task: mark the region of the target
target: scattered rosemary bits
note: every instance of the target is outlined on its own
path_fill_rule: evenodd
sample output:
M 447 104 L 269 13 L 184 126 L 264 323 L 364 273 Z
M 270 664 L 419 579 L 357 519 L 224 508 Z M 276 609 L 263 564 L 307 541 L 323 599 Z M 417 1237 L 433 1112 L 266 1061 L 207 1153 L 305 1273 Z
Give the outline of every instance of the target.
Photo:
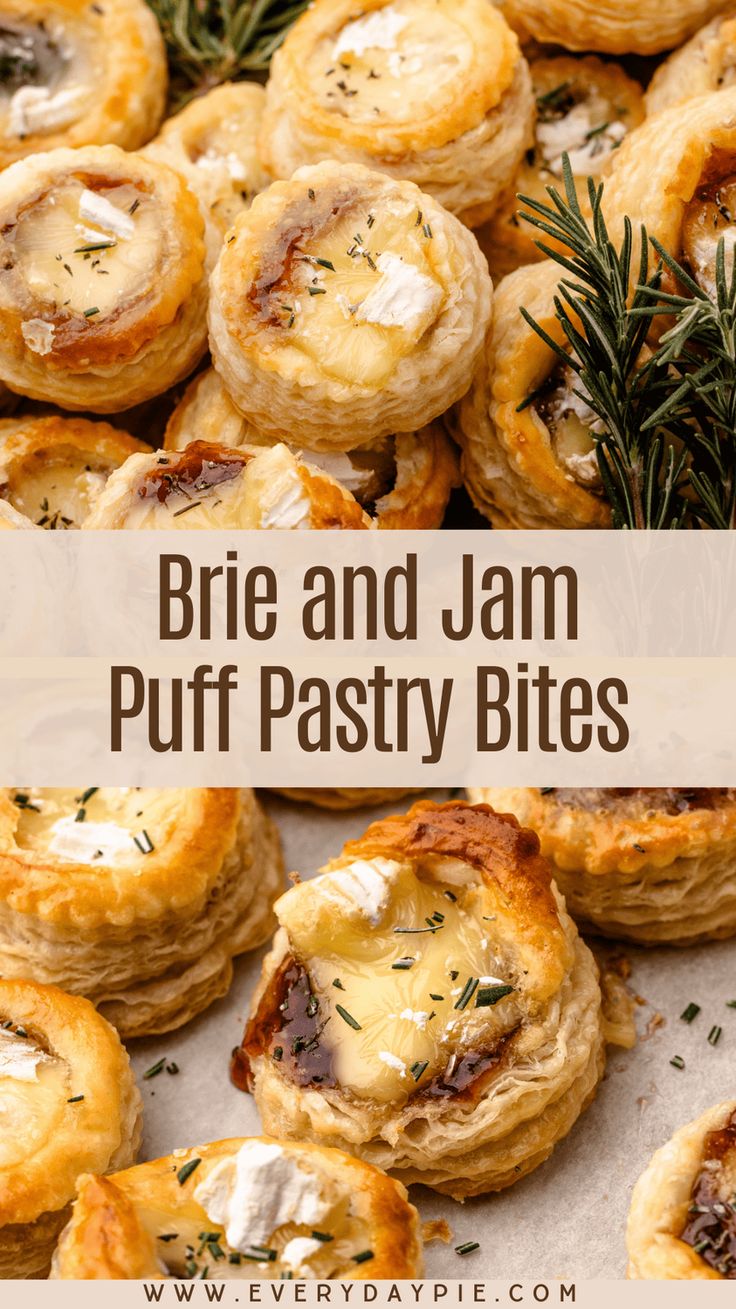
M 677 1055 L 670 1060 L 671 1067 L 672 1066 L 679 1070 L 683 1070 L 685 1067 L 685 1061 L 681 1056 Z
M 701 1010 L 700 1006 L 692 1001 L 680 1015 L 681 1020 L 689 1024 L 693 1022 Z
M 183 1186 L 189 1178 L 199 1166 L 201 1162 L 201 1158 L 197 1157 L 187 1162 L 176 1174 L 179 1185 Z
M 463 1256 L 470 1254 L 476 1251 L 481 1247 L 478 1241 L 469 1241 L 455 1247 L 455 1251 L 458 1255 Z

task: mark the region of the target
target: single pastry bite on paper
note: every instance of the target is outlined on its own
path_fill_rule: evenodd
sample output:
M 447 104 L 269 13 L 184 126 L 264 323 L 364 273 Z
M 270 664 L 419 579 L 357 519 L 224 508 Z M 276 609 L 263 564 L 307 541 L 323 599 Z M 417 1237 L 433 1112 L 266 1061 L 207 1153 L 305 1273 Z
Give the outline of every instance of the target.
M 277 438 L 293 431 L 308 449 L 350 450 L 400 432 L 415 432 L 445 412 L 467 389 L 488 327 L 492 289 L 484 258 L 468 228 L 410 182 L 395 180 L 356 164 L 327 162 L 298 170 L 290 181 L 275 183 L 257 197 L 228 236 L 211 279 L 209 325 L 213 362 L 234 405 L 265 435 Z
M 340 1151 L 306 1143 L 280 1142 L 268 1137 L 226 1139 L 172 1154 L 106 1177 L 87 1175 L 80 1178 L 78 1198 L 53 1260 L 53 1279 L 307 1279 L 366 1280 L 406 1278 L 423 1275 L 423 1257 L 420 1218 L 402 1185 L 373 1167 Z
M 312 467 L 333 477 L 366 509 L 379 529 L 428 529 L 441 527 L 450 495 L 460 481 L 457 452 L 439 420 L 418 431 L 392 436 L 354 450 L 317 451 L 303 448 L 287 431 L 282 438 Z M 274 438 L 267 438 L 236 409 L 215 369 L 208 369 L 194 378 L 168 421 L 163 448 L 182 451 L 192 440 L 203 440 L 241 449 L 274 445 Z
M 554 340 L 564 341 L 555 313 L 554 300 L 563 271 L 550 259 L 543 263 L 519 267 L 501 282 L 495 293 L 492 329 L 470 390 L 455 410 L 453 430 L 463 450 L 462 467 L 464 482 L 477 508 L 498 528 L 602 528 L 610 526 L 610 511 L 604 496 L 594 437 L 600 421 L 581 395 L 577 376 L 524 320 L 519 310 L 523 306 Z
M 109 146 L 55 150 L 31 156 L 0 172 L 0 377 L 13 391 L 75 411 L 116 412 L 156 396 L 188 375 L 205 350 L 207 284 L 204 271 L 203 221 L 196 200 L 180 175 L 164 164 Z
M 111 143 L 130 150 L 137 149 L 155 133 L 164 112 L 167 90 L 167 68 L 163 39 L 157 22 L 145 0 L 106 0 L 100 4 L 68 0 L 3 0 L 0 31 L 0 169 L 28 155 L 62 146 L 72 147 Z
M 410 179 L 473 227 L 495 211 L 531 139 L 533 102 L 528 69 L 515 36 L 498 10 L 484 0 L 369 0 L 357 7 L 352 0 L 316 0 L 294 25 L 272 62 L 262 136 L 262 156 L 274 176 L 287 178 L 300 166 L 330 159 L 363 164 L 395 178 Z
M 0 1110 L 2 1122 L 0 1156 L 0 1279 L 38 1278 L 46 1276 L 58 1234 L 68 1218 L 79 1172 L 104 1173 L 130 1166 L 135 1161 L 141 1137 L 141 1103 L 127 1055 L 117 1034 L 88 1001 L 34 981 L 1 978 L 0 983 Z
M 535 835 L 487 807 L 419 801 L 408 813 L 377 821 L 314 879 L 297 885 L 276 903 L 279 929 L 255 995 L 242 1046 L 232 1057 L 235 1082 L 252 1089 L 266 1130 L 283 1137 L 342 1147 L 410 1183 L 421 1182 L 459 1198 L 505 1188 L 544 1161 L 593 1097 L 602 1072 L 604 1056 L 598 969 L 558 897 Z
M 732 87 L 736 81 L 736 15 L 732 10 L 713 19 L 680 48 L 674 52 L 657 67 L 647 89 L 645 99 L 647 113 L 650 115 L 698 96 Z
M 503 0 L 503 12 L 512 27 L 538 42 L 563 46 L 570 50 L 589 50 L 618 55 L 632 54 L 649 55 L 672 49 L 725 7 L 728 0 L 594 0 Z
M 272 904 L 284 884 L 279 835 L 248 789 L 89 788 L 84 791 L 35 788 L 0 792 L 0 976 L 34 978 L 89 997 L 125 1038 L 168 1031 L 192 1018 L 229 989 L 233 956 L 262 943 L 273 929 Z
M 736 1101 L 730 1100 L 715 1106 L 678 1131 L 654 1156 L 634 1187 L 627 1229 L 628 1277 L 632 1279 L 677 1280 L 736 1280 L 736 1217 L 734 1213 L 734 1194 L 736 1190 Z
M 301 803 L 308 803 L 320 808 L 331 810 L 346 810 L 361 807 L 366 807 L 390 802 L 418 792 L 421 788 L 386 789 L 372 788 L 271 788 L 279 794 Z
M 608 936 L 646 944 L 684 945 L 736 935 L 736 790 L 724 788 L 482 788 L 470 790 L 471 798 L 509 812 L 538 834 L 543 852 L 553 863 L 555 878 L 572 916 L 587 927 Z
M 132 454 L 149 450 L 145 444 L 106 423 L 73 417 L 50 416 L 0 419 L 0 498 L 37 526 L 51 530 L 79 528 L 95 504 L 110 474 Z

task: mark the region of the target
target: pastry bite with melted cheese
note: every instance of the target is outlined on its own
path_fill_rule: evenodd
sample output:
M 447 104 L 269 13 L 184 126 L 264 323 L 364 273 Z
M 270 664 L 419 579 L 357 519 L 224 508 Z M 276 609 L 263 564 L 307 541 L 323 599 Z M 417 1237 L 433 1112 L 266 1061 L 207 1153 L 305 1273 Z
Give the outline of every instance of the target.
M 438 420 L 418 432 L 384 438 L 373 445 L 347 451 L 318 451 L 305 449 L 291 442 L 311 467 L 332 477 L 351 494 L 370 515 L 379 529 L 428 529 L 441 527 L 451 492 L 460 482 L 456 450 Z M 183 450 L 192 440 L 199 439 L 246 450 L 273 445 L 273 438 L 267 438 L 236 409 L 214 368 L 197 375 L 168 421 L 164 443 L 164 449 Z M 289 433 L 284 433 L 283 441 L 289 445 Z
M 141 1137 L 141 1102 L 127 1055 L 115 1031 L 87 1000 L 66 994 L 52 986 L 1 977 L 0 982 L 0 1104 L 2 1108 L 2 1136 L 0 1143 L 0 1278 L 45 1278 L 57 1237 L 68 1218 L 80 1171 L 106 1172 L 130 1166 L 135 1161 Z
M 110 474 L 133 454 L 149 450 L 148 446 L 104 422 L 94 422 L 84 418 L 49 417 L 23 417 L 0 420 L 0 498 L 37 526 L 51 530 L 65 530 L 79 528 L 96 503 Z
M 174 1030 L 226 992 L 232 978 L 232 957 L 265 941 L 272 929 L 272 902 L 284 884 L 279 836 L 249 790 L 199 789 L 89 788 L 85 791 L 32 788 L 0 792 L 0 975 L 9 978 L 28 976 L 89 997 L 125 1038 Z
M 587 928 L 611 937 L 647 944 L 685 945 L 736 935 L 736 790 L 723 788 L 663 789 L 631 788 L 487 788 L 471 790 L 470 797 L 511 813 L 538 834 L 543 854 L 550 859 L 570 914 Z
M 80 1177 L 78 1198 L 53 1260 L 52 1279 L 282 1279 L 357 1280 L 422 1276 L 423 1263 L 420 1219 L 403 1186 L 371 1166 L 337 1150 L 258 1137 L 223 1140 L 174 1153 L 108 1177 Z
M 471 226 L 486 220 L 498 205 L 531 139 L 533 104 L 528 69 L 516 38 L 499 11 L 484 0 L 368 0 L 357 7 L 352 0 L 316 0 L 294 25 L 272 62 L 262 136 L 262 156 L 274 176 L 288 178 L 298 167 L 327 159 L 363 164 L 395 178 L 412 181 Z
M 710 1109 L 681 1129 L 655 1154 L 634 1188 L 627 1227 L 628 1277 L 632 1279 L 681 1280 L 736 1280 L 736 1215 L 733 1208 L 736 1189 L 736 1101 L 730 1099 Z
M 416 793 L 420 788 L 389 789 L 367 788 L 271 788 L 279 794 L 301 803 L 308 803 L 320 808 L 331 810 L 344 810 L 375 805 L 401 799 L 405 796 Z
M 674 52 L 656 68 L 646 92 L 646 112 L 650 115 L 705 94 L 732 87 L 736 81 L 736 15 L 732 9 L 725 14 L 719 16 L 706 25 L 678 50 Z
M 469 229 L 410 182 L 395 180 L 357 165 L 328 162 L 299 170 L 290 181 L 273 183 L 237 221 L 226 242 L 211 279 L 209 319 L 212 360 L 234 405 L 267 437 L 296 432 L 307 449 L 348 450 L 403 432 L 416 432 L 441 414 L 466 391 L 488 328 L 492 288 L 483 257 Z
M 31 154 L 60 147 L 112 144 L 134 151 L 154 134 L 164 114 L 167 89 L 167 67 L 163 39 L 157 22 L 145 0 L 104 0 L 104 5 L 76 0 L 3 0 L 0 33 L 0 168 Z
M 0 530 L 15 529 L 34 529 L 34 524 L 12 507 L 7 501 L 0 499 Z
M 375 822 L 315 879 L 295 886 L 276 903 L 279 929 L 255 995 L 241 1050 L 233 1055 L 234 1080 L 253 1091 L 266 1130 L 282 1137 L 342 1147 L 410 1183 L 421 1182 L 459 1198 L 504 1188 L 544 1161 L 593 1097 L 604 1064 L 601 1001 L 596 965 L 556 894 L 535 835 L 488 808 L 455 802 L 440 807 L 424 800 L 402 815 Z
M 617 55 L 631 54 L 650 55 L 673 49 L 724 7 L 727 0 L 504 0 L 504 13 L 511 26 L 522 33 L 525 39 L 533 38 L 538 42 L 563 46 L 572 51 L 589 50 Z
M 519 268 L 503 280 L 495 293 L 492 329 L 470 390 L 455 410 L 453 430 L 463 450 L 462 465 L 463 480 L 477 508 L 498 528 L 604 528 L 610 526 L 610 509 L 604 497 L 594 437 L 600 421 L 581 395 L 581 386 L 572 368 L 564 366 L 557 355 L 524 320 L 519 310 L 522 305 L 550 336 L 561 343 L 564 338 L 553 307 L 562 270 L 552 260 Z
M 125 409 L 161 393 L 191 372 L 205 348 L 207 283 L 204 273 L 203 222 L 197 202 L 181 177 L 166 165 L 109 146 L 61 149 L 31 156 L 0 172 L 0 377 L 13 391 L 69 409 L 109 413 Z

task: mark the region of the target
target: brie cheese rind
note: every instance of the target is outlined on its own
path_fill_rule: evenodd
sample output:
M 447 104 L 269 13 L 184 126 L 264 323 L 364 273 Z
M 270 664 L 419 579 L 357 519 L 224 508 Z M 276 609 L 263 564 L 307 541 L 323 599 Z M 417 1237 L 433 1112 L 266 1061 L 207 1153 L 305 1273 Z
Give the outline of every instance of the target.
M 104 0 L 104 4 L 80 4 L 78 0 L 3 0 L 0 58 L 3 74 L 0 84 L 0 169 L 28 155 L 60 147 L 113 144 L 132 151 L 140 147 L 154 134 L 164 114 L 168 79 L 164 44 L 159 25 L 145 0 Z
M 318 0 L 300 17 L 273 58 L 262 135 L 262 158 L 274 177 L 288 178 L 300 166 L 328 159 L 363 164 L 397 179 L 409 179 L 473 227 L 488 218 L 500 202 L 531 139 L 533 103 L 528 70 L 517 40 L 498 10 L 483 0 L 368 0 L 357 10 L 352 0 Z
M 686 945 L 736 935 L 736 886 L 733 871 L 736 855 L 736 791 L 725 788 L 663 789 L 625 788 L 578 789 L 472 788 L 470 798 L 510 813 L 538 834 L 543 854 L 553 863 L 556 879 L 572 917 L 598 933 L 643 944 Z
M 595 440 L 598 418 L 582 396 L 579 381 L 571 369 L 561 367 L 558 356 L 523 319 L 519 311 L 522 305 L 554 340 L 564 341 L 553 303 L 562 272 L 552 260 L 521 267 L 504 278 L 495 293 L 492 331 L 469 393 L 456 408 L 452 429 L 463 450 L 461 467 L 465 485 L 479 511 L 498 528 L 544 529 L 603 528 L 610 526 L 610 509 L 603 495 Z
M 627 1226 L 628 1278 L 651 1280 L 736 1280 L 736 1228 L 732 1202 L 736 1187 L 736 1101 L 730 1100 L 714 1106 L 675 1133 L 655 1154 L 634 1187 Z
M 333 478 L 302 461 L 283 444 L 253 449 L 234 449 L 197 440 L 180 452 L 157 452 L 132 457 L 110 480 L 84 525 L 85 529 L 279 529 L 294 530 L 371 528 L 371 521 L 353 496 Z
M 397 182 L 358 165 L 327 163 L 299 170 L 289 182 L 273 183 L 235 223 L 212 275 L 209 320 L 213 363 L 235 405 L 265 435 L 277 438 L 294 431 L 309 449 L 348 450 L 402 432 L 415 432 L 440 415 L 467 390 L 488 327 L 492 289 L 483 257 L 470 231 L 409 182 Z
M 504 13 L 511 26 L 522 33 L 525 40 L 532 38 L 538 42 L 563 46 L 570 50 L 590 50 L 617 55 L 629 54 L 650 55 L 669 50 L 681 43 L 724 6 L 725 0 L 593 0 L 504 0 Z
M 422 1277 L 423 1259 L 420 1219 L 403 1186 L 371 1166 L 337 1150 L 258 1137 L 223 1140 L 184 1150 L 107 1177 L 80 1177 L 78 1199 L 55 1254 L 51 1276 L 57 1279 L 283 1279 L 353 1280 Z
M 398 800 L 408 795 L 417 793 L 421 788 L 387 789 L 369 788 L 270 788 L 281 795 L 301 803 L 308 803 L 329 810 L 338 811 L 371 806 Z
M 207 284 L 204 272 L 203 224 L 198 204 L 181 177 L 168 167 L 112 146 L 54 150 L 17 162 L 0 174 L 0 377 L 14 391 L 70 409 L 109 413 L 125 409 L 161 393 L 189 373 L 205 350 Z
M 441 527 L 452 489 L 460 484 L 456 450 L 439 422 L 433 422 L 418 432 L 385 438 L 372 446 L 346 451 L 318 451 L 302 448 L 285 432 L 282 439 L 293 446 L 310 466 L 330 475 L 355 497 L 371 516 L 378 528 L 427 530 Z M 236 409 L 213 368 L 198 375 L 189 385 L 181 401 L 168 420 L 164 443 L 164 449 L 181 450 L 197 439 L 246 450 L 273 445 L 275 438 L 267 438 Z
M 736 19 L 731 13 L 716 18 L 701 29 L 679 49 L 674 52 L 657 67 L 647 88 L 645 97 L 646 111 L 650 115 L 705 94 L 732 87 L 736 81 Z
M 205 224 L 208 267 L 214 266 L 226 233 L 240 213 L 247 209 L 255 196 L 273 180 L 259 162 L 258 140 L 265 103 L 265 90 L 258 84 L 247 82 L 223 84 L 189 102 L 184 108 L 165 122 L 160 132 L 142 152 L 148 157 L 168 164 L 184 176 L 189 187 L 199 200 Z
M 89 788 L 86 792 L 28 788 L 0 793 L 0 976 L 28 976 L 89 997 L 125 1038 L 168 1031 L 191 1019 L 227 991 L 232 975 L 232 957 L 265 941 L 273 927 L 271 904 L 284 883 L 279 837 L 250 790 L 195 789 Z
M 45 1277 L 57 1236 L 67 1219 L 80 1170 L 101 1172 L 127 1167 L 135 1161 L 141 1134 L 141 1102 L 127 1055 L 116 1033 L 88 1001 L 29 980 L 14 981 L 0 977 L 0 1169 L 3 1181 L 0 1197 L 0 1278 Z
M 316 879 L 297 885 L 276 903 L 279 930 L 254 999 L 241 1051 L 234 1054 L 234 1077 L 247 1073 L 266 1130 L 286 1137 L 342 1146 L 410 1183 L 421 1182 L 459 1198 L 507 1187 L 544 1160 L 593 1097 L 604 1063 L 599 972 L 552 886 L 535 835 L 486 807 L 418 802 L 407 814 L 376 822 Z
M 123 464 L 130 455 L 150 450 L 148 446 L 106 423 L 79 418 L 50 416 L 37 418 L 24 417 L 0 420 L 0 499 L 26 518 L 26 526 L 33 525 L 50 530 L 65 530 L 78 528 L 93 508 L 111 472 Z

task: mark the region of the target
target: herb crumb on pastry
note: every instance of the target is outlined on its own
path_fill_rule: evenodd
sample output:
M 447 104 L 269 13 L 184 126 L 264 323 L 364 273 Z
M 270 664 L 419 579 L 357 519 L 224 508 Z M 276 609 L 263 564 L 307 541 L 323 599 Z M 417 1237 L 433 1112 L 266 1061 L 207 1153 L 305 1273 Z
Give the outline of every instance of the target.
M 726 5 L 727 0 L 596 0 L 596 4 L 588 0 L 504 0 L 503 8 L 507 20 L 512 26 L 538 42 L 563 46 L 570 50 L 590 50 L 617 55 L 629 54 L 650 55 L 671 49 L 683 41 Z
M 135 1161 L 141 1137 L 141 1103 L 127 1055 L 116 1033 L 87 1000 L 32 981 L 0 978 L 0 1099 L 3 1131 L 0 1149 L 0 1278 L 37 1278 L 46 1276 L 58 1234 L 67 1220 L 80 1171 L 105 1172 L 127 1167 Z
M 396 181 L 358 165 L 328 162 L 299 170 L 289 182 L 278 182 L 259 195 L 229 235 L 212 276 L 209 317 L 212 360 L 232 401 L 265 436 L 297 432 L 307 449 L 348 450 L 403 432 L 416 432 L 441 414 L 467 390 L 488 328 L 492 289 L 483 255 L 469 230 L 410 182 Z
M 264 967 L 241 1048 L 233 1057 L 233 1076 L 239 1085 L 251 1087 L 267 1132 L 344 1148 L 410 1183 L 421 1182 L 459 1198 L 507 1187 L 545 1160 L 593 1097 L 603 1069 L 604 1052 L 598 970 L 555 891 L 535 836 L 486 806 L 418 802 L 408 813 L 375 822 L 316 878 L 293 887 L 275 905 L 280 928 Z
M 646 92 L 645 99 L 647 114 L 650 115 L 705 94 L 732 87 L 736 81 L 736 15 L 730 7 L 728 12 L 712 20 L 679 49 L 675 51 L 656 68 Z
M 33 788 L 0 793 L 0 974 L 6 977 L 30 976 L 89 997 L 124 1037 L 166 1032 L 182 1025 L 226 992 L 232 976 L 232 958 L 266 940 L 272 928 L 272 903 L 284 884 L 279 836 L 249 790 L 90 788 L 82 792 Z

